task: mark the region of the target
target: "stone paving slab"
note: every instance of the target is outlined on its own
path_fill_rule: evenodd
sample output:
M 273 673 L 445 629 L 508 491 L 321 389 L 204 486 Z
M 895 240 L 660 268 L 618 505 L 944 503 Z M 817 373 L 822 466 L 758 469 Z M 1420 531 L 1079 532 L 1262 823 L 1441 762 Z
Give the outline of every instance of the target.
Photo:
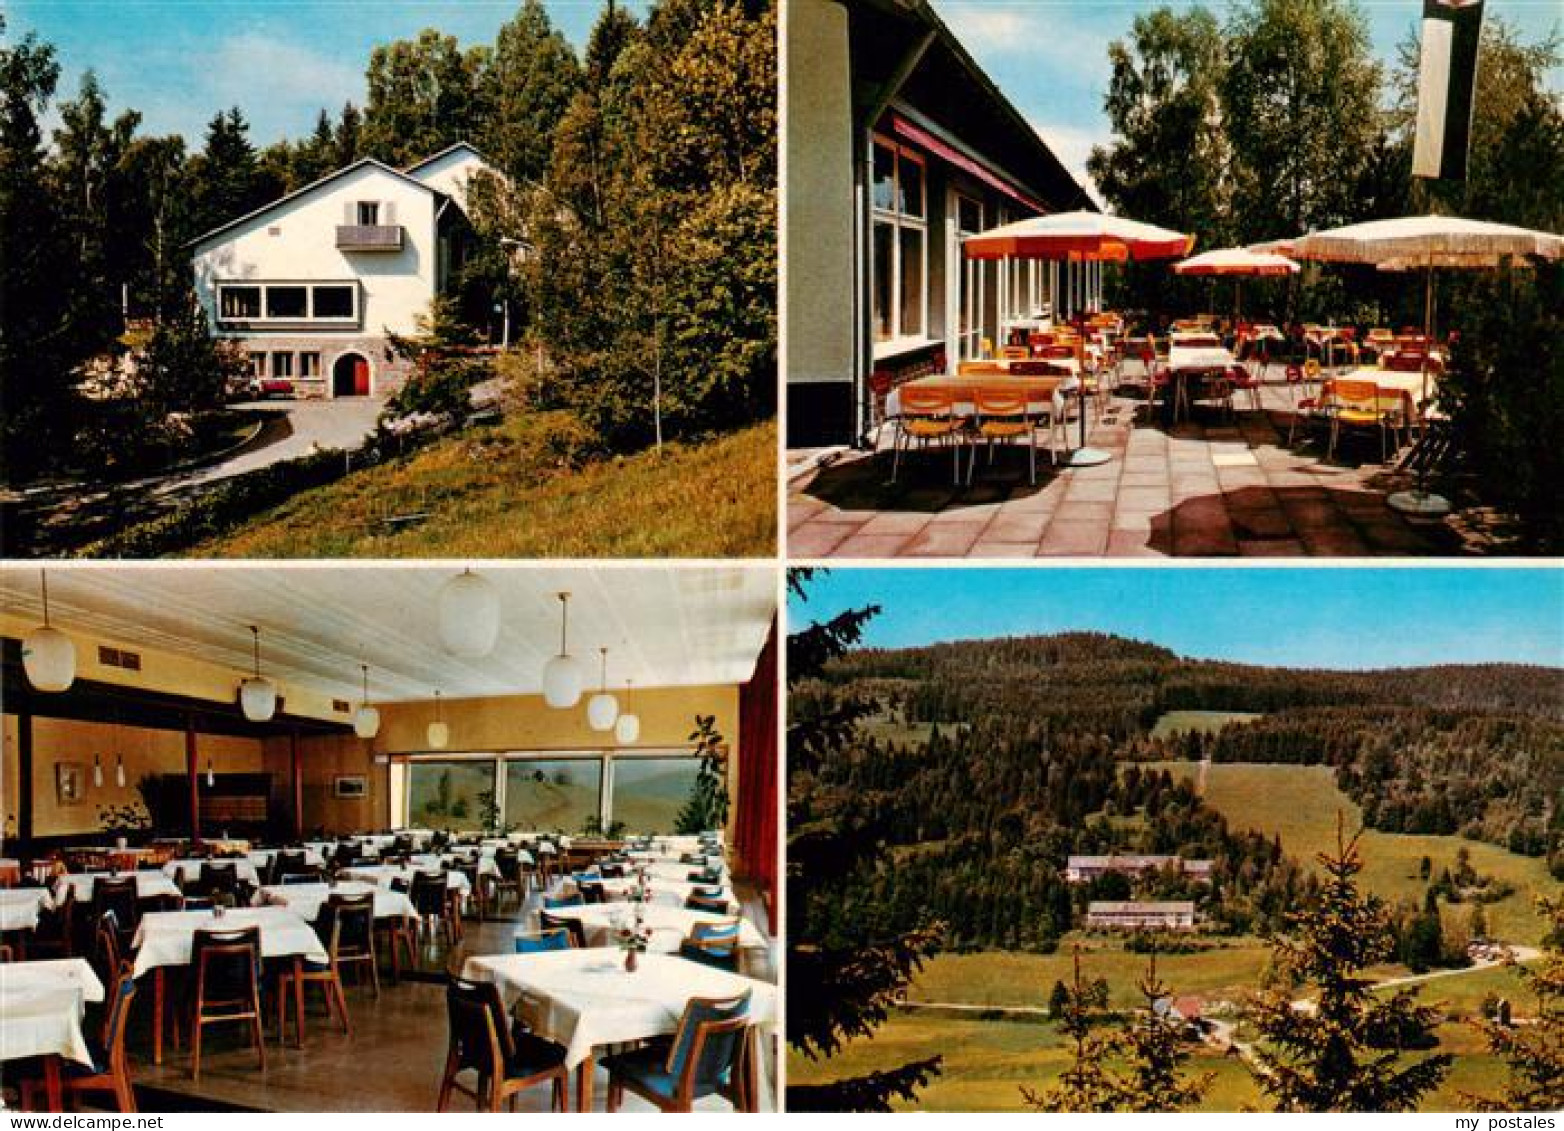
M 1266 387 L 1263 412 L 1241 409 L 1234 420 L 1203 408 L 1168 432 L 1158 416 L 1133 411 L 1139 402 L 1118 399 L 1101 419 L 1090 418 L 1088 443 L 1115 456 L 1107 463 L 1084 469 L 1052 465 L 1040 450 L 1035 484 L 1029 483 L 1025 452 L 1014 446 L 996 449 L 993 464 L 980 457 L 970 486 L 952 484 L 950 453 L 940 450 L 904 454 L 898 482 L 892 484 L 890 452 L 852 453 L 796 477 L 789 485 L 788 554 L 792 559 L 918 557 L 1267 557 L 1448 554 L 1442 528 L 1412 523 L 1386 506 L 1385 496 L 1405 480 L 1377 463 L 1369 445 L 1358 445 L 1326 464 L 1322 445 L 1304 440 L 1287 448 L 1289 390 Z M 1071 421 L 1070 443 L 1077 443 L 1077 422 Z

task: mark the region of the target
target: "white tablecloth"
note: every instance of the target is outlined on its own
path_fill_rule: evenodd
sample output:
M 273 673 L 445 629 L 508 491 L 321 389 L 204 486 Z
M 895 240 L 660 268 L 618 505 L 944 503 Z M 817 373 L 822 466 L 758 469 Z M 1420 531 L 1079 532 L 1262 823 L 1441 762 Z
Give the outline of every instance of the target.
M 410 867 L 383 865 L 365 865 L 344 869 L 341 874 L 344 879 L 354 880 L 389 888 L 394 880 L 401 880 L 411 885 L 413 875 L 420 870 Z M 447 888 L 457 890 L 464 896 L 470 893 L 471 883 L 464 874 L 456 871 L 447 871 Z
M 181 883 L 192 884 L 199 880 L 202 866 L 209 861 L 190 859 L 171 861 L 163 867 L 164 874 Z M 258 886 L 260 879 L 254 865 L 245 856 L 233 858 L 215 859 L 209 862 L 218 865 L 232 865 L 239 880 Z
M 77 958 L 11 963 L 0 965 L 0 1061 L 40 1055 L 58 1055 L 90 1066 L 91 1058 L 81 1026 L 86 1001 L 101 1002 L 105 995 L 104 988 L 86 960 Z
M 485 851 L 475 857 L 454 853 L 443 856 L 432 854 L 420 854 L 410 857 L 410 863 L 413 867 L 424 870 L 441 870 L 447 868 L 454 868 L 457 862 L 468 863 L 476 862 L 479 875 L 500 878 L 501 874 L 494 856 L 492 852 Z M 529 865 L 532 861 L 530 855 L 524 853 L 518 858 Z
M 654 880 L 665 880 L 679 882 L 689 882 L 688 877 L 703 870 L 705 865 L 697 864 L 686 864 L 675 861 L 665 861 L 663 862 L 638 863 L 637 868 L 645 868 L 649 876 Z M 726 878 L 726 867 L 718 868 L 722 880 Z
M 517 955 L 479 956 L 468 958 L 461 973 L 465 979 L 496 984 L 507 1007 L 512 1008 L 530 1029 L 566 1048 L 566 1065 L 573 1067 L 586 1059 L 597 1046 L 638 1041 L 674 1032 L 690 997 L 726 997 L 751 989 L 749 1013 L 764 1034 L 776 1024 L 777 988 L 765 983 L 671 955 L 641 954 L 637 972 L 626 972 L 623 955 L 616 950 L 588 949 Z
M 697 887 L 721 887 L 723 896 L 735 910 L 738 904 L 731 889 L 725 885 L 699 885 L 686 882 L 653 878 L 649 885 L 652 904 L 681 907 Z M 620 879 L 608 879 L 602 881 L 605 894 L 610 900 L 621 901 L 636 881 L 631 877 Z
M 697 923 L 714 923 L 728 921 L 732 917 L 655 904 L 644 907 L 644 925 L 652 930 L 651 950 L 663 953 L 675 953 Z M 551 910 L 547 913 L 555 917 L 581 922 L 589 947 L 616 946 L 615 931 L 633 920 L 634 905 L 626 901 Z M 740 920 L 738 945 L 742 948 L 765 948 L 767 942 L 749 920 Z
M 0 889 L 0 931 L 19 931 L 36 929 L 41 911 L 54 908 L 55 902 L 47 888 L 17 888 L 13 889 Z
M 354 897 L 374 893 L 373 914 L 376 919 L 415 917 L 416 913 L 410 900 L 406 894 L 368 883 L 356 882 L 339 882 L 335 887 L 325 884 L 266 885 L 261 888 L 257 896 L 257 902 L 263 905 L 285 907 L 307 920 L 315 921 L 324 905 L 332 894 Z
M 1184 347 L 1174 344 L 1169 350 L 1168 368 L 1175 373 L 1221 369 L 1234 364 L 1235 358 L 1231 352 L 1222 347 Z
M 191 959 L 194 932 L 198 929 L 227 931 L 259 925 L 263 958 L 299 956 L 321 962 L 327 961 L 327 955 L 316 933 L 304 918 L 289 908 L 275 907 L 230 909 L 220 919 L 208 911 L 184 912 L 153 912 L 143 916 L 134 941 L 137 950 L 133 972 L 138 978 L 155 968 L 188 965 Z
M 115 878 L 122 878 L 128 875 L 135 876 L 138 900 L 162 897 L 180 898 L 182 894 L 172 879 L 160 872 L 152 871 L 137 871 L 132 873 L 122 872 L 111 874 Z M 109 877 L 111 873 L 77 873 L 59 877 L 55 882 L 54 893 L 56 900 L 63 900 L 68 887 L 79 904 L 91 901 L 96 879 Z
M 325 867 L 325 857 L 317 850 L 306 845 L 302 850 L 262 849 L 253 850 L 247 854 L 247 858 L 252 866 L 258 870 L 269 868 L 273 860 L 279 852 L 284 851 L 303 852 L 305 865 L 315 867 Z

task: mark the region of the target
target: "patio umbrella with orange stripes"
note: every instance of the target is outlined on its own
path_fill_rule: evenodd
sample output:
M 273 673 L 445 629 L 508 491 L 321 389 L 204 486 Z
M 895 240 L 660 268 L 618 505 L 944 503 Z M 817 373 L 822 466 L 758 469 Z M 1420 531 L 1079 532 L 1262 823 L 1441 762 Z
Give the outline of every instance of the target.
M 1173 269 L 1178 275 L 1201 276 L 1231 276 L 1235 278 L 1235 319 L 1240 312 L 1239 291 L 1244 276 L 1274 277 L 1295 274 L 1301 269 L 1299 264 L 1283 255 L 1270 252 L 1260 252 L 1238 247 L 1211 250 L 1174 263 Z

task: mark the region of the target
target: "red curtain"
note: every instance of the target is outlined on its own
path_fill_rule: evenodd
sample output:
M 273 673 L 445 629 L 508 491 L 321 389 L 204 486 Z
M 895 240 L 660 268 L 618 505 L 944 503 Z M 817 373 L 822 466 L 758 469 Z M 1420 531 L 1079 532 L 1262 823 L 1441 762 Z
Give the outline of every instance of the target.
M 778 773 L 778 662 L 777 625 L 775 618 L 750 680 L 741 687 L 739 703 L 739 776 L 735 813 L 734 846 L 742 873 L 754 883 L 762 896 L 773 931 L 776 923 L 778 880 L 778 818 L 779 814 Z

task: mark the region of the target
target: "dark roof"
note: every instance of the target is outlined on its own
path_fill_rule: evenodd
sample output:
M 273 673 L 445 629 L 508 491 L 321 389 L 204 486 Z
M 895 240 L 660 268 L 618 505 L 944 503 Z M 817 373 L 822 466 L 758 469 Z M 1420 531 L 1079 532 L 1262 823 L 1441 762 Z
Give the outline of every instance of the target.
M 844 0 L 852 21 L 851 50 L 859 114 L 866 113 L 873 91 L 884 86 L 906 54 L 925 36 L 932 33 L 932 41 L 896 96 L 952 135 L 1054 211 L 1084 210 L 1099 211 L 1098 206 L 1029 122 L 994 83 L 925 0 Z

